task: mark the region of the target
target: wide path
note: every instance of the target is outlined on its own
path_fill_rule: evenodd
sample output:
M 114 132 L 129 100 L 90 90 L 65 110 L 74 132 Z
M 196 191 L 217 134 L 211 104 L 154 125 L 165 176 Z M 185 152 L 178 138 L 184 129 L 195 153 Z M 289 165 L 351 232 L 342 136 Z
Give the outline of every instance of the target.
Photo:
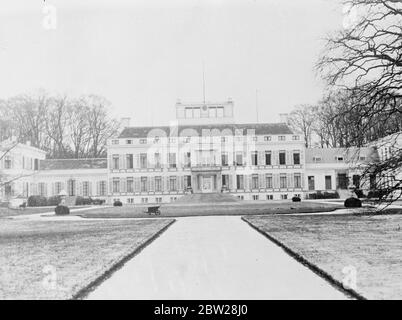
M 157 239 L 94 290 L 87 298 L 91 299 L 346 299 L 345 295 L 288 255 L 280 248 L 250 227 L 237 216 L 215 216 L 213 217 L 196 217 L 180 218 Z

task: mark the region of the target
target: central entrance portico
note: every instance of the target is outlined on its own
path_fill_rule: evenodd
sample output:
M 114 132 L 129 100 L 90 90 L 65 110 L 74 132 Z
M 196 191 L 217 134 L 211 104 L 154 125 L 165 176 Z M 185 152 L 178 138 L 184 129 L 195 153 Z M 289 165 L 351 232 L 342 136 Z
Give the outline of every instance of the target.
M 196 193 L 207 193 L 220 192 L 221 176 L 221 168 L 218 166 L 214 167 L 196 167 L 192 168 L 192 174 L 193 186 L 193 191 Z

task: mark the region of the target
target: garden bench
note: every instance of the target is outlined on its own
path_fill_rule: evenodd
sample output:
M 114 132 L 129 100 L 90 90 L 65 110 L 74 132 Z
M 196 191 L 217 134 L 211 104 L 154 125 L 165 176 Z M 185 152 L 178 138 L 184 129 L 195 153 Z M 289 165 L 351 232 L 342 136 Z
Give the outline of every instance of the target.
M 161 213 L 159 209 L 161 207 L 159 206 L 150 206 L 149 208 L 148 206 L 146 213 L 150 214 L 149 215 L 153 214 L 157 215 L 161 215 L 159 214 Z

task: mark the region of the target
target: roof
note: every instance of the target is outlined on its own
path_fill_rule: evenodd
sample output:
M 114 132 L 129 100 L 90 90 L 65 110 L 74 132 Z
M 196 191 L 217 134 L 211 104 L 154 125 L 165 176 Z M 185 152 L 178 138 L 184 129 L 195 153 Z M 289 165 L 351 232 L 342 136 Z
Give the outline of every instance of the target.
M 320 163 L 335 163 L 337 162 L 335 158 L 336 156 L 340 156 L 344 157 L 344 162 L 354 162 L 358 160 L 361 162 L 367 162 L 375 160 L 377 155 L 375 149 L 363 147 L 364 148 L 352 148 L 306 148 L 306 163 L 317 163 L 312 159 L 319 156 L 321 159 Z M 359 158 L 364 156 L 364 160 Z
M 40 170 L 65 170 L 86 169 L 107 169 L 107 158 L 93 158 L 91 159 L 48 159 L 40 161 Z
M 134 127 L 126 127 L 120 134 L 118 138 L 143 138 L 148 137 L 150 132 L 156 129 L 164 131 L 166 134 L 166 136 L 177 136 L 177 131 L 180 135 L 184 129 L 192 129 L 196 131 L 201 137 L 202 133 L 202 130 L 217 130 L 221 131 L 226 130 L 230 130 L 234 134 L 236 130 L 255 130 L 255 135 L 272 135 L 289 134 L 293 134 L 293 132 L 286 123 L 263 123 L 265 124 L 257 123 L 259 124 L 253 123 L 255 124 L 222 124 L 200 125 L 178 125 L 178 132 L 175 127 L 163 126 Z

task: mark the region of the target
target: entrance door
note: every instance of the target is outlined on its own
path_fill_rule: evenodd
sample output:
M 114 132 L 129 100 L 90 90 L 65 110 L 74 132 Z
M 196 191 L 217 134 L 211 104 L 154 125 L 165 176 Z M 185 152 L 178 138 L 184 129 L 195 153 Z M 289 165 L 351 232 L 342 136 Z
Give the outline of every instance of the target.
M 212 177 L 203 177 L 202 182 L 202 192 L 209 193 L 207 192 L 212 192 L 212 188 L 213 184 Z

